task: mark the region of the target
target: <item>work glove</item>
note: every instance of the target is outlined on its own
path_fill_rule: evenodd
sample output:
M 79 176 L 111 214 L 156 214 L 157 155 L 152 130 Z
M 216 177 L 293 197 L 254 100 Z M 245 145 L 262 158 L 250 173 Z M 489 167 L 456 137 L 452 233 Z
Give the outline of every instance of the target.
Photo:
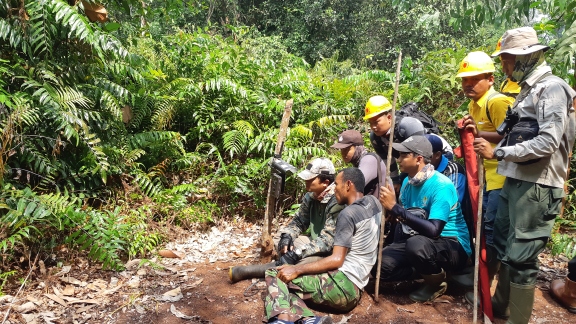
M 295 252 L 295 250 L 291 250 L 286 253 L 277 261 L 276 262 L 276 266 L 280 266 L 286 264 L 294 265 L 294 264 L 298 263 L 301 259 L 301 253 L 300 255 Z
M 279 255 L 281 255 L 283 254 L 282 249 L 283 251 L 284 247 L 287 247 L 287 251 L 289 251 L 292 249 L 293 245 L 293 241 L 291 235 L 287 233 L 282 233 L 281 236 L 280 240 L 278 244 L 278 248 L 277 250 Z

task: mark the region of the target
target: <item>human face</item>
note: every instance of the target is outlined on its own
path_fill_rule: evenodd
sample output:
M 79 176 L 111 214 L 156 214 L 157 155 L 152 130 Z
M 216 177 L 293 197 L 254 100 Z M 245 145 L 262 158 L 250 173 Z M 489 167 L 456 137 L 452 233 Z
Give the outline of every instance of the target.
M 342 158 L 345 161 L 343 162 L 349 163 L 354 155 L 355 151 L 355 147 L 354 145 L 348 146 L 350 147 L 340 149 L 340 151 Z
M 500 55 L 500 58 L 503 72 L 507 75 L 508 78 L 512 79 L 512 72 L 513 74 L 516 59 L 516 55 L 513 55 L 508 53 L 504 53 Z
M 472 99 L 476 101 L 480 99 L 490 88 L 494 82 L 494 78 L 492 74 L 481 74 L 479 75 L 471 76 L 462 78 L 462 86 L 464 93 L 467 97 Z
M 335 192 L 334 194 L 339 205 L 340 204 L 345 204 L 346 202 L 346 195 L 347 191 L 346 188 L 346 184 L 343 180 L 343 174 L 341 171 L 336 177 L 334 182 L 335 184 Z
M 391 126 L 391 122 L 392 116 L 387 112 L 386 112 L 379 115 L 373 117 L 369 119 L 369 122 L 371 130 L 378 136 L 384 136 L 389 130 Z
M 421 157 L 411 152 L 407 153 L 402 151 L 398 159 L 399 167 L 400 171 L 407 173 L 412 178 L 419 170 L 420 163 Z
M 319 177 L 315 177 L 315 178 L 308 180 L 305 181 L 305 184 L 307 192 L 311 192 L 316 194 L 317 195 L 321 194 L 326 188 L 327 186 L 325 183 L 321 182 Z
M 442 157 L 442 152 L 438 151 L 439 152 L 434 152 L 430 160 L 430 162 L 434 167 L 436 170 L 439 165 Z

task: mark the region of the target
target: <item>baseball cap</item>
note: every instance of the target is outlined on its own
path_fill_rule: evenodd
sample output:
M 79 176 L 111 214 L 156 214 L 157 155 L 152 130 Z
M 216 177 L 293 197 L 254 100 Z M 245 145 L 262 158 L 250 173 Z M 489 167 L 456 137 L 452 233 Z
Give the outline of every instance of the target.
M 505 32 L 500 43 L 500 50 L 493 53 L 492 56 L 498 56 L 504 53 L 515 55 L 526 55 L 541 50 L 547 51 L 550 47 L 540 44 L 535 30 L 531 27 L 522 27 L 520 28 L 512 29 Z
M 393 143 L 393 147 L 396 151 L 401 152 L 410 152 L 415 153 L 424 157 L 429 158 L 432 156 L 432 145 L 426 137 L 422 135 L 415 135 L 408 138 L 401 143 Z
M 302 180 L 310 180 L 316 177 L 321 174 L 334 175 L 336 172 L 333 163 L 329 159 L 325 158 L 316 158 L 309 163 L 304 170 L 297 174 Z
M 352 145 L 359 146 L 357 145 L 362 145 L 364 144 L 362 136 L 360 132 L 355 130 L 348 130 L 344 131 L 338 135 L 338 141 L 331 146 L 331 148 L 341 149 L 346 148 Z
M 432 152 L 443 152 L 443 143 L 440 137 L 436 135 L 430 134 L 426 134 L 425 136 L 431 144 L 432 148 Z

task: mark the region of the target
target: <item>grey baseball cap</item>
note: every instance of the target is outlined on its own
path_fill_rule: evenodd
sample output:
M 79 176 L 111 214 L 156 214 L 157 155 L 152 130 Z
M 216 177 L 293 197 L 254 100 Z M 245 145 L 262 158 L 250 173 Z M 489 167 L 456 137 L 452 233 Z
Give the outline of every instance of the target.
M 393 147 L 396 151 L 401 152 L 411 152 L 422 156 L 427 158 L 431 157 L 433 153 L 432 150 L 432 146 L 429 140 L 425 136 L 419 135 L 415 135 L 408 138 L 401 143 L 393 143 Z
M 325 158 L 316 158 L 309 163 L 304 170 L 297 174 L 302 180 L 310 180 L 316 177 L 321 174 L 332 175 L 336 174 L 335 168 L 333 164 L 329 159 Z

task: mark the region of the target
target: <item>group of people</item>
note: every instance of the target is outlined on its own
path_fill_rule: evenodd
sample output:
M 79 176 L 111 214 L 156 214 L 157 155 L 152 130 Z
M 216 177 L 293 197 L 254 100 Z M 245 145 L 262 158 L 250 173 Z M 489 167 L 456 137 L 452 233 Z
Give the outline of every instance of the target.
M 364 119 L 368 121 L 372 132 L 370 142 L 377 153 L 371 153 L 365 148 L 362 134 L 354 130 L 342 131 L 333 147 L 340 150 L 343 161 L 353 166 L 337 173 L 331 161 L 325 158 L 314 158 L 298 176 L 305 181 L 307 192 L 295 217 L 280 233 L 278 244 L 279 261 L 264 270 L 267 289 L 265 312 L 269 323 L 332 323 L 330 316 L 315 316 L 306 302 L 345 312 L 355 308 L 371 275 L 375 277 L 380 226 L 386 216 L 391 225 L 381 257 L 380 281 L 395 281 L 422 278 L 425 282 L 408 297 L 417 302 L 432 301 L 447 290 L 447 272 L 459 283 L 472 282 L 471 273 L 460 273 L 472 260 L 472 238 L 463 210 L 468 194 L 465 169 L 452 159 L 452 150 L 443 138 L 428 133 L 417 119 L 406 117 L 397 126 L 405 136 L 391 144 L 395 155 L 390 164 L 390 178 L 386 182 L 386 168 L 388 136 L 392 128 L 392 106 L 384 96 L 374 96 L 366 103 Z M 543 56 L 548 47 L 539 43 L 534 28 L 523 27 L 506 31 L 492 56 L 500 59 L 503 71 L 509 77 L 498 92 L 493 88 L 495 67 L 491 57 L 484 52 L 470 52 L 461 63 L 457 75 L 462 81 L 463 92 L 471 100 L 462 124 L 475 135 L 474 151 L 484 159 L 485 181 L 483 208 L 483 233 L 486 238 L 486 261 L 490 278 L 499 275 L 492 305 L 495 316 L 508 319 L 508 323 L 528 323 L 532 312 L 539 253 L 544 249 L 561 206 L 570 157 L 576 134 L 574 107 L 576 92 L 561 79 L 553 75 Z M 567 278 L 553 283 L 551 291 L 571 311 L 576 312 L 575 268 Z M 472 303 L 471 294 L 465 297 Z

